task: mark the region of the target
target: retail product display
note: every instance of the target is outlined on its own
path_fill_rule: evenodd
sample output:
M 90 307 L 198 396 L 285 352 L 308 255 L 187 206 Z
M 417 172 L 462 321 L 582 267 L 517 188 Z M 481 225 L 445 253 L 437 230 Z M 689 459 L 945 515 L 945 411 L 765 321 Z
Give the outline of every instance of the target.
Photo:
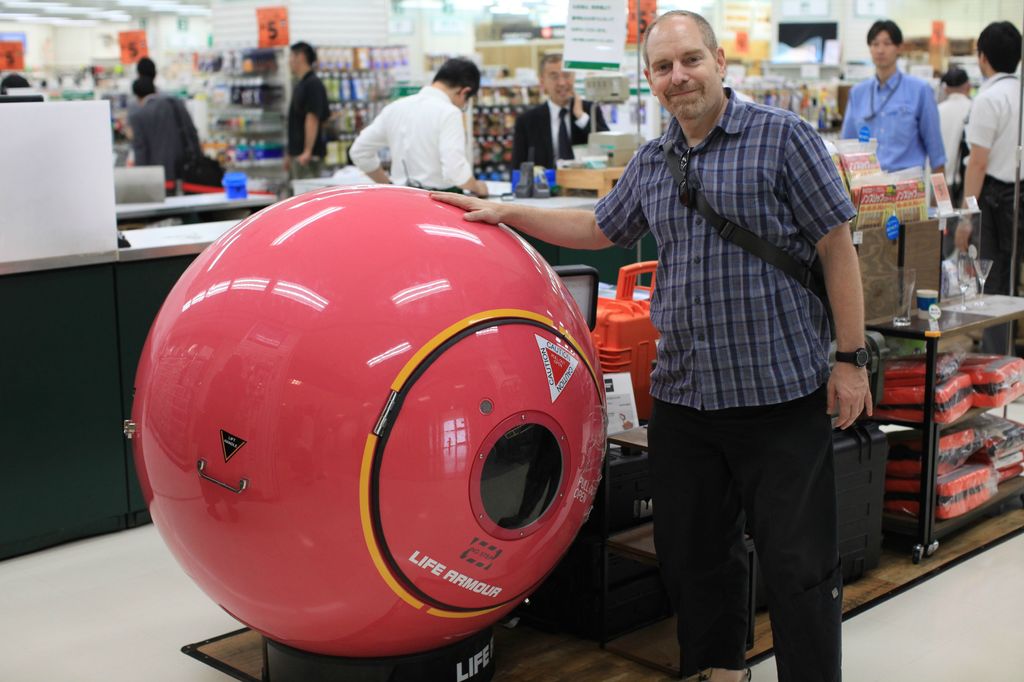
M 895 415 L 876 410 L 876 419 L 898 419 L 901 423 L 914 422 L 914 431 L 893 435 L 893 458 L 888 471 L 884 528 L 888 532 L 912 536 L 915 540 L 911 555 L 915 563 L 937 551 L 941 539 L 993 510 L 998 510 L 1003 501 L 1024 495 L 1024 483 L 1017 476 L 1017 455 L 1024 447 L 1024 426 L 989 414 L 974 415 L 965 421 L 951 420 L 943 427 L 939 416 L 919 407 L 914 414 Z M 879 329 L 889 334 L 923 341 L 925 348 L 921 392 L 924 385 L 938 384 L 935 395 L 923 395 L 924 404 L 938 406 L 942 399 L 937 366 L 948 368 L 952 360 L 937 353 L 937 336 L 929 336 L 918 330 Z M 971 382 L 970 374 L 959 372 L 943 383 L 959 382 L 963 391 L 963 382 Z M 971 355 L 964 359 L 954 355 L 952 363 L 962 370 L 971 365 Z M 942 329 L 942 333 L 955 334 L 959 327 L 955 322 Z M 963 471 L 980 464 L 985 473 Z M 1023 311 L 1017 310 L 1006 317 L 1019 316 Z M 922 454 L 918 460 L 913 454 L 916 449 Z M 975 451 L 961 464 L 970 449 Z M 900 387 L 892 390 L 905 391 L 909 388 Z M 912 442 L 920 438 L 920 447 Z
M 936 423 L 941 424 L 951 423 L 966 413 L 973 404 L 973 389 L 970 377 L 962 373 L 957 373 L 950 378 L 936 385 L 934 397 L 935 407 L 933 418 Z M 924 418 L 925 384 L 912 386 L 886 386 L 882 399 L 875 411 L 875 416 L 880 419 L 888 419 L 908 421 L 920 421 Z
M 653 293 L 657 261 L 649 261 L 621 267 L 614 299 L 602 298 L 598 300 L 597 323 L 592 334 L 603 371 L 610 373 L 629 372 L 632 378 L 638 415 L 641 420 L 649 419 L 653 403 L 650 393 L 650 374 L 657 355 L 657 342 L 659 335 L 651 320 L 649 295 Z M 648 293 L 648 300 L 634 300 L 634 293 L 638 288 Z M 651 275 L 650 286 L 638 286 L 639 279 L 645 275 Z
M 964 359 L 961 369 L 970 376 L 974 390 L 973 405 L 981 407 L 1000 407 L 1009 403 L 1024 395 L 1024 360 L 1016 357 L 985 355 L 971 355 Z
M 886 360 L 884 364 L 884 386 L 889 387 L 899 387 L 923 385 L 926 377 L 926 364 L 924 355 L 914 355 L 897 357 Z M 941 353 L 937 355 L 934 375 L 937 382 L 943 382 L 956 374 L 960 367 L 964 353 Z
M 209 101 L 210 137 L 203 143 L 204 153 L 218 160 L 228 171 L 244 171 L 250 178 L 249 190 L 278 192 L 287 180 L 283 162 L 285 151 L 285 115 L 288 98 L 288 70 L 285 50 L 248 48 L 235 50 L 209 51 L 196 56 L 198 73 L 207 79 L 207 97 Z
M 998 478 L 995 471 L 991 466 L 975 465 L 967 465 L 939 477 L 936 482 L 936 507 L 935 514 L 937 519 L 949 519 L 962 515 L 986 502 L 997 492 Z M 920 480 L 914 479 L 887 478 L 885 510 L 917 516 L 919 510 Z
M 760 104 L 787 109 L 800 116 L 818 130 L 824 132 L 838 130 L 841 126 L 841 118 L 837 102 L 838 85 L 834 82 L 824 82 L 820 80 L 802 81 L 779 78 L 763 78 L 749 77 L 736 86 L 738 90 Z
M 330 104 L 331 116 L 326 125 L 327 143 L 325 166 L 340 166 L 348 163 L 348 149 L 362 129 L 368 125 L 393 98 L 393 92 L 398 82 L 408 78 L 409 63 L 408 48 L 404 46 L 317 46 L 318 59 L 317 74 L 324 84 Z
M 857 209 L 856 228 L 863 229 L 886 225 L 890 217 L 895 216 L 898 222 L 904 224 L 922 221 L 927 218 L 927 198 L 923 168 L 913 168 L 893 173 L 882 173 L 876 154 L 877 141 L 838 140 L 836 144 L 846 183 L 850 190 L 853 202 Z
M 1024 425 L 992 414 L 986 414 L 978 416 L 971 420 L 971 426 L 975 429 L 978 440 L 978 453 L 994 459 L 999 459 L 1020 451 L 1024 450 Z
M 516 117 L 530 107 L 541 102 L 539 85 L 513 84 L 482 85 L 475 99 L 472 114 L 472 128 L 475 145 L 474 158 L 474 174 L 480 179 L 510 181 L 514 130 Z
M 981 443 L 980 438 L 972 426 L 965 424 L 943 434 L 939 439 L 936 457 L 936 471 L 938 475 L 943 475 L 952 471 L 959 467 L 977 450 Z M 892 435 L 889 456 L 886 466 L 886 476 L 902 478 L 915 478 L 920 477 L 922 446 L 920 435 L 912 431 L 904 431 Z
M 434 201 L 421 189 L 379 186 L 324 189 L 282 202 L 242 221 L 204 251 L 173 288 L 153 325 L 139 364 L 133 410 L 135 460 L 153 519 L 176 559 L 210 597 L 235 617 L 269 637 L 268 646 L 345 657 L 400 656 L 442 647 L 488 627 L 530 594 L 568 548 L 593 501 L 601 474 L 605 427 L 601 375 L 586 325 L 571 295 L 532 249 L 510 231 L 464 221 L 461 210 Z
M 936 479 L 935 500 L 937 519 L 957 518 L 985 502 L 996 493 L 998 484 L 1020 474 L 1024 467 L 1024 425 L 990 414 L 975 416 L 944 431 L 939 438 L 934 462 Z M 890 433 L 890 456 L 886 468 L 886 510 L 914 517 L 919 513 L 922 469 L 922 440 L 916 431 Z M 1005 376 L 1005 367 L 1013 367 L 1015 358 L 967 355 L 959 367 L 967 373 L 956 374 L 953 378 L 969 376 L 973 368 L 983 381 L 1000 379 Z M 946 355 L 947 366 L 951 356 Z

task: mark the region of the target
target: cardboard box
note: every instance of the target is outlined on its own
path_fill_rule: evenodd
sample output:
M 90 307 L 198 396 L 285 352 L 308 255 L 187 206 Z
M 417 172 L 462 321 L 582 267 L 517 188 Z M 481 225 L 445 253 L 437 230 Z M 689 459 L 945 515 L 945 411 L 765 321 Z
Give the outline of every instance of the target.
M 897 267 L 900 248 L 899 240 L 889 240 L 884 227 L 872 227 L 860 231 L 858 252 L 864 297 L 865 322 L 869 324 L 882 324 L 891 321 L 896 304 L 896 288 Z M 931 289 L 940 290 L 941 272 L 941 235 L 937 219 L 906 224 L 903 231 L 904 247 L 904 266 L 916 269 L 916 289 Z

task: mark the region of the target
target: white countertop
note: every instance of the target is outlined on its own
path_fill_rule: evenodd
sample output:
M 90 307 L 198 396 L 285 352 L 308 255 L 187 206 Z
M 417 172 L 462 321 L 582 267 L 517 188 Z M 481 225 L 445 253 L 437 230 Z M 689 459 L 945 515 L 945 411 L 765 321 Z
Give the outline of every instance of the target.
M 502 195 L 507 195 L 511 193 L 511 182 L 487 181 L 486 183 L 490 195 L 487 200 L 498 202 L 510 202 L 519 205 L 543 208 L 562 209 L 592 209 L 596 206 L 597 198 L 593 197 L 562 196 L 543 199 L 517 199 L 513 198 L 501 199 Z M 320 189 L 351 184 L 344 179 L 332 178 L 319 178 L 295 181 L 296 190 L 314 191 Z
M 133 261 L 193 254 L 198 254 L 224 233 L 239 222 L 234 220 L 212 222 L 178 226 L 147 228 L 123 231 L 124 236 L 132 246 L 119 249 L 117 261 Z
M 152 227 L 122 231 L 131 246 L 115 251 L 0 263 L 0 275 L 80 266 L 122 261 L 127 262 L 199 253 L 239 221 L 228 220 L 166 227 Z M 118 206 L 118 215 L 122 218 L 122 209 L 136 211 L 150 211 L 163 206 L 173 212 L 187 211 L 198 207 L 206 209 L 214 208 L 267 206 L 275 200 L 271 197 L 251 197 L 247 200 L 226 200 L 223 194 L 170 197 L 162 204 L 127 204 Z M 548 199 L 514 199 L 510 202 L 522 205 L 559 209 L 592 209 L 597 201 L 594 197 L 557 197 Z M 493 201 L 504 201 L 495 197 Z M 500 185 L 509 183 L 488 183 Z
M 225 193 L 169 196 L 162 202 L 119 204 L 116 207 L 117 220 L 144 218 L 237 208 L 261 208 L 277 202 L 276 195 L 251 195 L 244 199 L 228 199 Z

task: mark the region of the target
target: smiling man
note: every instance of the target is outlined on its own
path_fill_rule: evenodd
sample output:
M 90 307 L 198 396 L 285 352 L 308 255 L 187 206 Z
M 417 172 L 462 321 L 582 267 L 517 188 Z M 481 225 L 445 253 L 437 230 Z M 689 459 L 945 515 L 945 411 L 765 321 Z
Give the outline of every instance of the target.
M 641 147 L 612 191 L 598 202 L 595 212 L 539 209 L 437 194 L 435 198 L 465 209 L 467 220 L 506 224 L 547 242 L 573 248 L 632 247 L 650 231 L 659 247 L 658 278 L 650 315 L 661 336 L 650 389 L 655 400 L 648 435 L 654 498 L 654 530 L 659 564 L 678 617 L 683 674 L 719 681 L 744 680 L 748 569 L 743 530 L 751 528 L 768 592 L 780 681 L 839 680 L 842 589 L 839 561 L 831 412 L 839 428 L 849 427 L 870 404 L 863 346 L 863 306 L 859 269 L 848 226 L 854 210 L 821 139 L 809 125 L 791 112 L 741 101 L 723 83 L 726 60 L 710 25 L 698 14 L 674 10 L 659 17 L 647 30 L 642 47 L 650 89 L 673 117 L 664 136 Z M 805 265 L 819 258 L 835 323 L 838 365 L 829 373 L 829 325 L 823 301 L 793 277 L 723 236 L 718 217 Z
M 914 167 L 924 167 L 926 158 L 930 163 L 932 173 L 943 173 L 946 160 L 937 105 L 932 89 L 925 81 L 900 72 L 897 66 L 903 40 L 901 29 L 892 20 L 879 20 L 874 23 L 867 34 L 867 40 L 877 76 L 857 84 L 851 89 L 843 122 L 841 137 L 851 139 L 878 139 L 877 156 L 883 171 L 891 172 Z
M 513 146 L 513 168 L 517 168 L 526 160 L 547 168 L 554 168 L 556 159 L 574 159 L 572 145 L 587 144 L 591 123 L 590 115 L 594 110 L 593 103 L 574 97 L 575 77 L 573 73 L 563 70 L 562 54 L 546 54 L 540 62 L 540 83 L 542 92 L 549 98 L 547 102 L 526 111 L 516 119 Z M 596 130 L 608 131 L 601 109 L 597 107 Z

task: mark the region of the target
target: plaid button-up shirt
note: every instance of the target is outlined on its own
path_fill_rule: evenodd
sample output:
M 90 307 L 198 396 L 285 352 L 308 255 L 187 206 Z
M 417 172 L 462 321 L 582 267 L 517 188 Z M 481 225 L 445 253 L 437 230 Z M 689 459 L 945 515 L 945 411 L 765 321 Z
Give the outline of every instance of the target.
M 705 410 L 776 404 L 806 396 L 827 381 L 829 333 L 824 309 L 817 297 L 783 272 L 722 238 L 694 208 L 683 208 L 660 145 L 672 139 L 681 155 L 687 149 L 679 123 L 673 119 L 663 138 L 643 144 L 610 194 L 599 201 L 595 212 L 600 229 L 617 246 L 632 247 L 647 231 L 653 232 L 659 248 L 657 281 L 651 308 L 652 320 L 661 336 L 650 393 L 662 401 Z M 833 228 L 851 219 L 856 214 L 834 165 L 817 133 L 794 114 L 775 108 L 739 101 L 728 88 L 729 104 L 715 129 L 690 152 L 688 182 L 703 192 L 709 203 L 721 216 L 760 235 L 803 262 L 810 262 L 817 241 Z

